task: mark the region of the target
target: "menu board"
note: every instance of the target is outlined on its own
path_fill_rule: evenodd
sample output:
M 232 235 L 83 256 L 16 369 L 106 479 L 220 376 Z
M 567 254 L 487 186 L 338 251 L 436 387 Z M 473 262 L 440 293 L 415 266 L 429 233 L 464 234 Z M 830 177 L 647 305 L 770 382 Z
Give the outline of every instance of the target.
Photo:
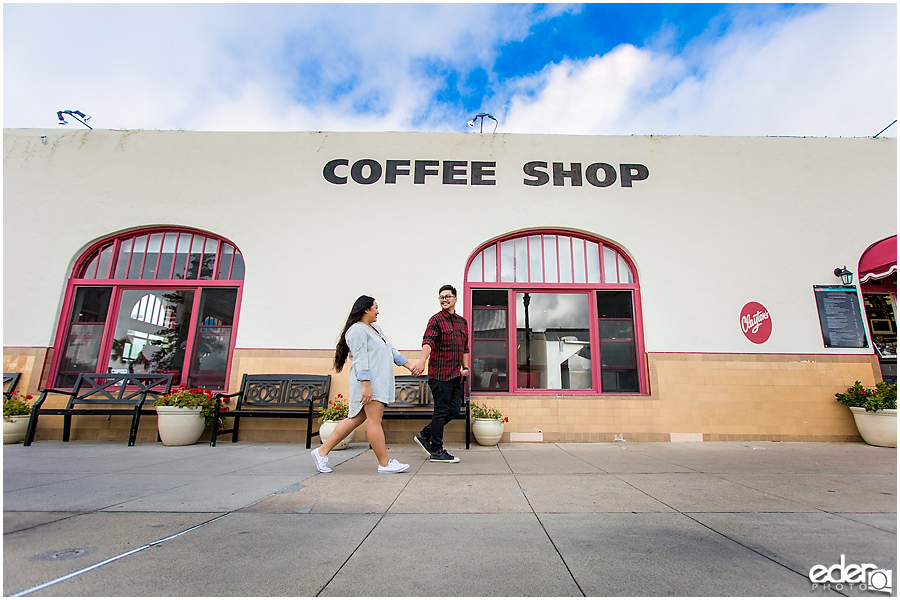
M 860 308 L 859 300 L 856 288 L 852 286 L 814 286 L 814 290 L 822 333 L 825 347 L 858 348 L 869 347 Z

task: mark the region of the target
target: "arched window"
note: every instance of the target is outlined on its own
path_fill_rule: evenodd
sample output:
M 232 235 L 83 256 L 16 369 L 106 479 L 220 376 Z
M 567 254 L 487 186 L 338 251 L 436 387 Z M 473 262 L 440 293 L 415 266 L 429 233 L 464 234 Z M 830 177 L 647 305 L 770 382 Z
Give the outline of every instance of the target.
M 184 228 L 155 228 L 130 232 L 100 241 L 87 250 L 77 261 L 67 288 L 65 308 L 58 331 L 52 377 L 56 387 L 70 387 L 81 372 L 140 373 L 174 373 L 174 385 L 220 389 L 226 387 L 234 336 L 234 329 L 244 277 L 244 262 L 239 250 L 229 242 L 210 234 Z
M 578 233 L 562 231 L 541 231 L 518 234 L 490 242 L 476 252 L 467 266 L 465 288 L 467 313 L 472 329 L 471 361 L 473 391 L 529 393 L 630 393 L 647 393 L 643 351 L 639 285 L 635 268 L 626 254 L 612 244 Z

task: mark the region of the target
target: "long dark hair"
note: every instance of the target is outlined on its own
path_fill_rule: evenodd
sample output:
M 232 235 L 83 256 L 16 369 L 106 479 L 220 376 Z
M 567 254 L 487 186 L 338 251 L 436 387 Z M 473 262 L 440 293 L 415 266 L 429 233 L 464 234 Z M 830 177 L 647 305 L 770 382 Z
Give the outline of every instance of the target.
M 375 302 L 374 298 L 366 295 L 362 295 L 355 301 L 337 342 L 334 359 L 334 367 L 336 372 L 341 372 L 349 354 L 349 347 L 345 339 L 345 334 L 351 326 L 360 321 L 365 312 L 371 308 Z

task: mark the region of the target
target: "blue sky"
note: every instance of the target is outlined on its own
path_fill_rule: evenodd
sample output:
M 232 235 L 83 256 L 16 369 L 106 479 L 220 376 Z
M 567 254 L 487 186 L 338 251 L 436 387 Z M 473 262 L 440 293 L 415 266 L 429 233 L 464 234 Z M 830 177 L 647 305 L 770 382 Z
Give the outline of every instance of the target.
M 273 131 L 470 131 L 466 124 L 478 111 L 495 115 L 501 132 L 597 134 L 873 136 L 897 117 L 897 8 L 895 4 L 312 4 L 4 4 L 4 127 L 82 128 L 78 123 L 58 127 L 55 111 L 69 109 L 88 113 L 95 128 Z M 881 135 L 895 138 L 896 124 Z

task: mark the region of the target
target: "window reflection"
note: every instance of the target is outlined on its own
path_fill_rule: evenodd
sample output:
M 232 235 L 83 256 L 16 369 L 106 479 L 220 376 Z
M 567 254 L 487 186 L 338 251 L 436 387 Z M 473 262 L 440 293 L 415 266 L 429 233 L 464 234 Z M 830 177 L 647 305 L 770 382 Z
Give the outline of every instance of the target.
M 592 389 L 590 342 L 590 320 L 587 294 L 545 293 L 516 293 L 518 387 L 538 389 Z
M 159 372 L 180 374 L 185 356 L 186 344 L 194 295 L 193 290 L 124 290 L 122 294 L 107 369 L 111 373 L 150 373 Z M 177 375 L 174 380 L 180 380 Z

